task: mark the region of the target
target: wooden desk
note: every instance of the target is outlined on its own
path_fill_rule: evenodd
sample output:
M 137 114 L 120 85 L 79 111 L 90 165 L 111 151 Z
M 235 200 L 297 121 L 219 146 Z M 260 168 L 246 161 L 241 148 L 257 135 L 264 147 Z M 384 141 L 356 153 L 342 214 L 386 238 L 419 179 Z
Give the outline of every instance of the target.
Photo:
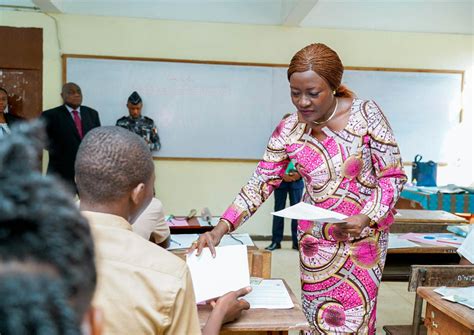
M 189 219 L 187 219 L 183 216 L 176 216 L 175 218 L 179 220 L 187 221 L 187 225 L 179 226 L 174 226 L 169 224 L 169 221 L 168 223 L 170 230 L 171 234 L 193 234 L 195 233 L 200 234 L 211 230 L 215 227 L 208 225 L 201 225 L 197 217 L 193 217 Z
M 243 312 L 241 317 L 237 321 L 224 325 L 220 334 L 226 334 L 238 332 L 245 332 L 245 334 L 269 334 L 267 335 L 288 334 L 288 330 L 305 330 L 309 329 L 308 323 L 302 311 L 301 305 L 298 301 L 294 294 L 285 282 L 286 287 L 295 306 L 291 309 L 251 309 Z M 210 314 L 211 307 L 207 305 L 199 305 L 198 312 L 201 328 L 203 328 Z
M 451 254 L 456 253 L 456 249 L 460 246 L 456 245 L 437 246 L 423 243 L 414 242 L 417 246 L 412 247 L 387 249 L 388 254 Z M 405 235 L 400 233 L 391 234 L 391 236 L 395 235 L 398 236 Z M 448 231 L 444 233 L 449 233 Z
M 416 232 L 425 233 L 446 232 L 447 225 L 456 225 L 469 223 L 467 220 L 450 213 L 440 210 L 421 210 L 399 209 L 396 211 L 400 214 L 395 216 L 395 221 L 390 229 L 390 233 L 403 233 Z
M 440 295 L 434 292 L 433 288 L 425 287 L 419 287 L 417 290 L 417 294 L 421 296 L 427 303 L 424 325 L 426 326 L 428 335 L 442 335 L 446 334 L 453 335 L 470 335 L 474 334 L 474 310 L 462 305 L 443 300 Z
M 417 264 L 436 265 L 443 265 L 458 264 L 460 259 L 456 251 L 458 247 L 457 245 L 449 246 L 436 246 L 427 244 L 417 243 L 419 246 L 415 247 L 388 249 L 386 263 L 383 273 L 382 280 L 387 281 L 407 281 L 409 277 L 411 265 Z

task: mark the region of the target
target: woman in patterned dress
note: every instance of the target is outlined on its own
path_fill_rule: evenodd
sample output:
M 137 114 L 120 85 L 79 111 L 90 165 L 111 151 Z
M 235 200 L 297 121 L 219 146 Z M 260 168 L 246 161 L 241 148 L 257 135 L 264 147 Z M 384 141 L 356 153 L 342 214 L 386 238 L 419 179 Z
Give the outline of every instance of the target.
M 245 185 L 212 231 L 201 235 L 193 246 L 200 251 L 207 246 L 215 253 L 214 249 L 224 234 L 242 225 L 259 207 L 279 184 L 290 160 L 296 161 L 296 168 L 305 181 L 304 202 L 347 215 L 346 223 L 330 223 L 307 221 L 299 221 L 298 228 L 303 309 L 312 328 L 307 334 L 375 334 L 376 300 L 387 251 L 388 230 L 393 221 L 393 207 L 406 180 L 398 147 L 387 119 L 375 102 L 355 98 L 353 93 L 341 84 L 343 66 L 337 54 L 324 44 L 311 44 L 295 54 L 291 61 L 288 72 L 292 101 L 298 111 L 281 121 L 271 136 L 265 153 L 249 182 Z

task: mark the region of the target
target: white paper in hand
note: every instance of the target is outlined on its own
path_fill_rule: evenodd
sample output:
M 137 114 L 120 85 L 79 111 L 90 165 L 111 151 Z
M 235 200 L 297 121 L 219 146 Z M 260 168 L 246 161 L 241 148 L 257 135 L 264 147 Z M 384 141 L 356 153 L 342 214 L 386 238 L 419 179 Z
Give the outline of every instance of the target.
M 345 215 L 332 211 L 317 207 L 313 205 L 302 202 L 300 203 L 276 212 L 272 212 L 273 215 L 292 219 L 303 220 L 319 221 L 324 222 L 340 222 L 347 218 Z
M 221 296 L 231 291 L 234 291 L 250 285 L 250 279 L 248 266 L 247 247 L 242 245 L 235 246 L 216 247 L 216 258 L 213 258 L 208 248 L 203 249 L 201 255 L 197 257 L 195 252 L 187 257 L 187 264 L 190 270 L 197 303 Z

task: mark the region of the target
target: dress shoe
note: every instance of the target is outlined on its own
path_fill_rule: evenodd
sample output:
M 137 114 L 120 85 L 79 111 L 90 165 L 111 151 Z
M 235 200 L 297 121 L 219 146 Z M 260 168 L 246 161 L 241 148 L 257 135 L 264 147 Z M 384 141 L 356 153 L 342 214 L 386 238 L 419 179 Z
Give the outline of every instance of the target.
M 281 245 L 280 243 L 272 242 L 272 243 L 264 249 L 272 251 L 276 249 L 281 249 Z
M 293 244 L 292 249 L 297 250 L 298 250 L 298 245 L 294 245 Z

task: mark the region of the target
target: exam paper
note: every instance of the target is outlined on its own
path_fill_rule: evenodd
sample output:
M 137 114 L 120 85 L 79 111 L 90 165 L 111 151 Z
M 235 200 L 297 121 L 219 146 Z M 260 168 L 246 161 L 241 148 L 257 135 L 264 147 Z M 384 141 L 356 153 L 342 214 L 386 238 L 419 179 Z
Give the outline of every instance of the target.
M 409 240 L 415 242 L 427 244 L 437 246 L 455 246 L 459 247 L 464 242 L 465 238 L 456 235 L 451 233 L 405 233 L 407 234 L 400 235 L 399 238 Z
M 192 242 L 197 240 L 200 236 L 197 234 L 172 234 L 170 237 L 170 244 L 168 248 L 167 247 L 168 250 L 183 249 L 187 249 L 191 247 Z
M 250 303 L 250 308 L 284 309 L 290 309 L 294 307 L 294 305 L 288 292 L 285 285 L 282 280 L 276 280 L 266 280 L 256 281 L 252 280 L 252 291 L 242 298 Z
M 208 248 L 203 249 L 201 255 L 197 257 L 195 252 L 191 255 L 187 255 L 187 264 L 191 274 L 196 301 L 200 302 L 221 296 L 231 291 L 235 291 L 244 287 L 250 286 L 250 282 L 247 253 L 247 247 L 243 245 L 234 246 L 216 247 L 216 258 L 213 258 Z
M 247 233 L 234 233 L 230 234 L 227 234 L 223 236 L 219 244 L 219 246 L 239 245 L 254 246 L 254 244 L 249 234 Z
M 338 222 L 342 221 L 348 217 L 344 215 L 333 211 L 324 209 L 302 202 L 299 203 L 276 212 L 272 212 L 273 215 L 292 219 L 303 220 L 311 220 L 325 222 Z
M 401 239 L 399 235 L 391 233 L 389 235 L 388 245 L 388 249 L 392 249 L 405 248 L 415 247 L 419 246 L 419 245 L 406 239 Z
M 170 244 L 167 250 L 186 249 L 190 248 L 193 241 L 195 241 L 199 238 L 199 234 L 172 234 L 170 238 Z M 251 246 L 255 246 L 249 234 L 247 233 L 233 233 L 232 237 L 228 234 L 224 235 L 220 241 L 219 246 L 240 245 Z
M 433 291 L 443 296 L 442 298 L 449 301 L 458 303 L 466 306 L 474 310 L 474 286 L 454 288 L 449 288 L 444 286 L 437 288 Z

